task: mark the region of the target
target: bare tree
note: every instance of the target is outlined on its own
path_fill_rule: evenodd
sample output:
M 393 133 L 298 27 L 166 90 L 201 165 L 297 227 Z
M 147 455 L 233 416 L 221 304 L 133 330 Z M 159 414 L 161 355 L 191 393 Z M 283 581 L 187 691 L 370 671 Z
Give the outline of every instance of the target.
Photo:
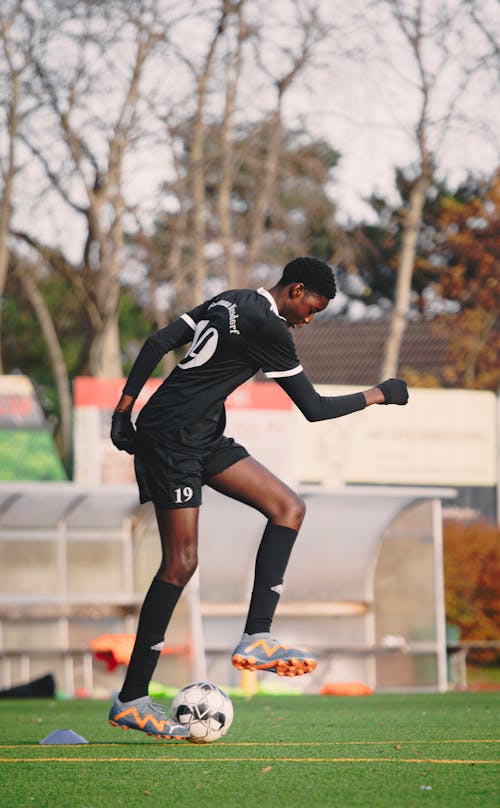
M 484 64 L 491 67 L 496 75 L 497 81 L 500 77 L 500 27 L 497 16 L 496 20 L 497 24 L 495 28 L 484 12 L 484 0 L 464 0 L 465 7 L 475 27 L 481 34 L 484 38 L 486 45 L 482 59 Z
M 106 41 L 99 41 L 92 29 L 93 17 L 85 7 L 80 21 L 81 31 L 74 41 L 78 56 L 67 79 L 59 70 L 53 70 L 46 57 L 47 44 L 50 40 L 54 17 L 50 15 L 45 18 L 39 45 L 32 51 L 39 92 L 57 127 L 59 143 L 63 144 L 66 155 L 57 165 L 48 143 L 40 141 L 33 129 L 24 135 L 25 141 L 42 166 L 52 188 L 69 208 L 85 219 L 86 237 L 81 264 L 74 267 L 74 284 L 78 289 L 93 328 L 93 337 L 89 350 L 89 371 L 96 376 L 121 376 L 122 370 L 118 321 L 118 311 L 120 296 L 120 275 L 123 264 L 124 228 L 123 220 L 127 207 L 124 195 L 124 162 L 137 137 L 137 119 L 141 94 L 140 85 L 146 62 L 158 40 L 158 34 L 154 25 L 155 2 L 139 4 L 137 11 L 119 18 L 118 31 L 111 30 L 107 35 L 119 36 L 134 30 L 132 57 L 128 66 L 128 75 L 114 91 L 113 102 L 116 111 L 112 117 L 103 107 L 108 123 L 88 115 L 89 97 L 100 94 L 99 80 L 113 65 L 106 65 Z M 86 53 L 90 40 L 93 47 L 100 45 L 100 69 L 93 69 Z M 62 19 L 59 31 L 63 30 L 66 20 Z M 153 21 L 147 24 L 148 10 Z M 81 122 L 84 115 L 87 119 L 85 127 Z
M 463 96 L 472 78 L 486 66 L 480 51 L 470 59 L 465 51 L 461 54 L 456 46 L 463 40 L 462 29 L 465 23 L 464 13 L 471 4 L 471 0 L 461 0 L 451 5 L 440 0 L 430 6 L 423 0 L 410 3 L 406 0 L 386 0 L 403 40 L 406 44 L 414 66 L 414 86 L 418 91 L 418 106 L 413 135 L 418 156 L 407 206 L 401 213 L 402 238 L 397 270 L 394 307 L 392 312 L 389 334 L 385 344 L 381 372 L 382 377 L 394 376 L 397 372 L 401 347 L 410 309 L 411 285 L 426 195 L 433 181 L 438 152 L 453 124 Z M 439 92 L 442 96 L 440 102 L 443 112 L 437 115 L 434 101 Z M 453 66 L 453 77 L 444 88 L 443 78 Z M 393 64 L 394 70 L 399 71 L 399 65 Z
M 412 185 L 407 209 L 402 211 L 402 240 L 397 272 L 394 307 L 391 315 L 390 332 L 385 344 L 381 373 L 382 378 L 394 377 L 397 372 L 400 351 L 410 306 L 411 284 L 417 248 L 417 241 L 427 192 L 432 181 L 433 173 L 433 163 L 428 144 L 429 108 L 430 95 L 435 84 L 436 76 L 426 67 L 425 58 L 424 0 L 419 0 L 413 16 L 405 13 L 399 0 L 389 0 L 393 13 L 410 48 L 418 71 L 418 83 L 420 94 L 420 103 L 415 133 L 419 157 L 417 175 Z
M 183 43 L 170 42 L 171 52 L 179 73 L 178 84 L 186 88 L 184 94 L 175 100 L 162 95 L 154 100 L 149 112 L 161 121 L 164 133 L 163 145 L 167 147 L 170 175 L 164 184 L 165 195 L 175 202 L 175 210 L 165 215 L 167 234 L 158 250 L 162 263 L 152 258 L 152 270 L 149 274 L 149 304 L 154 322 L 161 328 L 169 313 L 158 304 L 158 289 L 166 283 L 174 287 L 176 306 L 189 307 L 199 302 L 204 298 L 207 273 L 205 254 L 207 239 L 206 163 L 205 142 L 207 107 L 213 90 L 214 72 L 220 44 L 225 38 L 228 21 L 245 1 L 219 0 L 214 8 L 205 8 L 202 14 L 205 27 L 205 37 L 200 36 L 201 52 L 193 54 Z M 196 25 L 196 17 L 192 16 L 192 25 Z
M 250 233 L 244 261 L 243 274 L 243 282 L 248 283 L 249 275 L 261 253 L 266 220 L 275 187 L 283 135 L 283 105 L 286 95 L 292 87 L 295 81 L 306 68 L 310 67 L 315 55 L 316 46 L 327 37 L 330 29 L 322 20 L 319 10 L 319 4 L 311 4 L 303 8 L 300 3 L 296 8 L 301 35 L 299 44 L 293 50 L 287 43 L 283 48 L 283 59 L 278 61 L 287 64 L 287 68 L 277 76 L 272 74 L 262 63 L 257 50 L 257 60 L 263 71 L 267 74 L 275 88 L 276 98 L 275 107 L 268 118 L 266 129 L 267 143 L 265 150 L 261 184 L 252 207 Z M 257 49 L 260 45 L 257 39 Z
M 305 7 L 299 2 L 290 3 L 296 15 L 286 22 L 296 35 L 293 44 L 278 28 L 277 16 L 263 24 L 250 20 L 251 5 L 243 0 L 221 0 L 202 59 L 197 61 L 181 52 L 178 57 L 189 69 L 193 114 L 185 117 L 171 112 L 164 119 L 170 143 L 181 141 L 183 145 L 179 156 L 172 148 L 176 178 L 167 186 L 178 202 L 176 212 L 168 217 L 169 247 L 165 274 L 175 286 L 177 299 L 193 305 L 204 297 L 208 265 L 205 251 L 208 242 L 222 246 L 225 282 L 232 286 L 248 284 L 255 265 L 261 259 L 266 224 L 275 191 L 283 140 L 283 104 L 297 79 L 314 64 L 317 45 L 325 39 L 329 29 L 318 14 L 319 3 L 312 3 Z M 245 201 L 247 205 L 245 235 L 236 227 L 236 219 L 242 216 L 233 206 L 241 180 L 238 172 L 242 169 L 255 175 L 252 191 Z M 244 106 L 251 82 L 266 101 L 253 107 L 251 121 Z M 237 240 L 244 246 L 237 256 L 235 250 Z
M 206 276 L 206 267 L 204 255 L 204 251 L 206 240 L 205 219 L 206 213 L 204 155 L 203 149 L 204 131 L 204 116 L 209 83 L 214 62 L 218 43 L 224 32 L 228 11 L 229 2 L 222 0 L 220 14 L 215 26 L 215 30 L 209 41 L 208 48 L 201 69 L 195 72 L 195 80 L 197 104 L 192 124 L 192 134 L 190 144 L 190 157 L 189 174 L 191 183 L 192 205 L 192 265 L 187 279 L 191 290 L 191 304 L 199 304 L 204 298 L 204 283 Z
M 221 163 L 220 180 L 218 190 L 218 207 L 220 234 L 220 241 L 223 248 L 228 287 L 234 288 L 240 285 L 239 275 L 237 269 L 234 252 L 234 230 L 232 221 L 231 200 L 235 168 L 235 155 L 233 131 L 233 124 L 239 85 L 241 79 L 243 56 L 243 46 L 249 35 L 249 31 L 244 18 L 244 0 L 239 0 L 234 5 L 235 24 L 236 32 L 234 48 L 228 47 L 225 63 L 226 80 L 224 110 L 221 128 Z

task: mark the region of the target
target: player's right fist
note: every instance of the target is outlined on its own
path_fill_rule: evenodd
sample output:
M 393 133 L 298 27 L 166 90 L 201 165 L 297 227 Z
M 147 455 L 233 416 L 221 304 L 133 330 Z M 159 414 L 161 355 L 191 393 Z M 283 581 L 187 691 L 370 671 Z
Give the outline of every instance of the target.
M 134 454 L 136 432 L 131 422 L 131 414 L 128 412 L 115 410 L 112 417 L 112 421 L 110 437 L 116 448 L 123 450 L 130 454 Z
M 389 404 L 406 405 L 408 401 L 409 396 L 406 382 L 404 380 L 396 378 L 391 378 L 377 385 L 376 386 L 383 392 L 384 398 L 384 404 Z

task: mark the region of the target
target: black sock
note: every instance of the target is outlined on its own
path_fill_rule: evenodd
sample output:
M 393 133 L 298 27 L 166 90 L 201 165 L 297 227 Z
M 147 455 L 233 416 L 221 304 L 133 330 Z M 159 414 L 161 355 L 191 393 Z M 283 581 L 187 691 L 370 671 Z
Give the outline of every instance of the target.
M 167 627 L 178 600 L 182 592 L 182 588 L 155 577 L 145 597 L 140 613 L 136 639 L 124 682 L 118 698 L 124 703 L 148 694 L 148 688 L 160 654 L 160 649 L 154 651 L 152 646 L 160 645 L 163 641 Z
M 256 559 L 254 584 L 246 623 L 244 631 L 248 634 L 264 632 L 269 632 L 276 607 L 281 593 L 283 578 L 293 546 L 298 531 L 268 522 L 260 544 Z

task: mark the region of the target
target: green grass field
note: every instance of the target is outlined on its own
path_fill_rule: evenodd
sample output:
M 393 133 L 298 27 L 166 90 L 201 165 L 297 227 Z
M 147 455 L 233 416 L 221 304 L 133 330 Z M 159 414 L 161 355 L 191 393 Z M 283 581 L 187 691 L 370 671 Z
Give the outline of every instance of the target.
M 0 702 L 0 805 L 4 808 L 55 806 L 62 808 L 113 808 L 117 806 L 192 806 L 282 808 L 318 806 L 325 808 L 387 808 L 481 806 L 492 808 L 500 806 L 500 695 L 491 693 L 454 693 L 439 695 L 376 695 L 367 697 L 257 696 L 250 700 L 234 699 L 235 719 L 226 739 L 204 747 L 184 742 L 157 741 L 138 732 L 125 732 L 107 725 L 107 703 L 89 700 L 61 701 L 17 700 Z M 38 743 L 54 730 L 71 728 L 88 740 L 88 745 L 48 746 Z

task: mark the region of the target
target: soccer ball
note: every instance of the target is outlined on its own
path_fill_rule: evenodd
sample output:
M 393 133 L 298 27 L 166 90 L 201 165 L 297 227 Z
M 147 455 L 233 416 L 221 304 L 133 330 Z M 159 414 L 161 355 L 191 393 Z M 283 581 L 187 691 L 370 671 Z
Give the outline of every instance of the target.
M 171 706 L 172 717 L 180 724 L 188 728 L 190 733 L 190 741 L 197 743 L 210 743 L 218 740 L 225 735 L 231 724 L 233 717 L 233 705 L 227 694 L 220 688 L 209 682 L 199 682 L 188 685 L 181 689 L 174 699 Z

